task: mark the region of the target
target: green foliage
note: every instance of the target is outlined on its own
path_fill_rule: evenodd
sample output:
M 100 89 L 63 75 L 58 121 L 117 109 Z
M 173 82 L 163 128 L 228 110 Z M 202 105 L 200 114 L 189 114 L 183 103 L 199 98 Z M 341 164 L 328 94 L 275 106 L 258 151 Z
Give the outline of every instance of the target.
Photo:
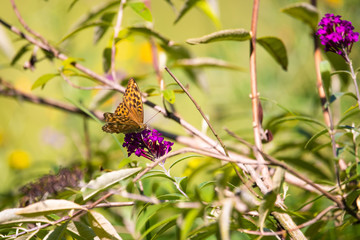
M 11 7 L 4 4 L 0 23 L 14 38 L 0 32 L 0 46 L 3 53 L 12 48 L 12 54 L 0 57 L 0 94 L 1 98 L 0 151 L 2 173 L 0 191 L 0 239 L 7 239 L 213 239 L 356 239 L 360 237 L 358 224 L 360 203 L 359 120 L 360 113 L 357 94 L 352 82 L 357 74 L 343 58 L 326 55 L 326 59 L 314 67 L 312 39 L 308 30 L 316 31 L 320 10 L 306 2 L 282 6 L 284 1 L 264 1 L 260 6 L 257 27 L 267 37 L 256 37 L 256 44 L 266 50 L 256 52 L 256 66 L 250 64 L 251 71 L 247 70 L 250 41 L 254 35 L 242 25 L 253 24 L 246 15 L 254 3 L 196 0 L 174 1 L 107 1 L 96 3 L 73 0 L 69 2 L 50 1 L 25 3 L 18 9 L 27 25 L 19 29 Z M 162 159 L 155 143 L 142 138 L 143 147 L 155 151 L 146 156 L 138 149 L 132 156 L 124 146 L 124 135 L 102 133 L 103 118 L 115 118 L 114 124 L 134 124 L 122 113 L 111 114 L 121 101 L 126 83 L 131 77 L 136 80 L 144 101 L 145 123 L 149 129 L 157 128 L 166 140 L 175 142 L 167 158 Z M 194 106 L 182 89 L 167 74 L 165 66 L 180 80 L 198 104 Z M 354 43 L 351 59 L 358 63 L 358 47 Z M 299 20 L 284 25 L 285 14 Z M 126 105 L 129 117 L 140 111 Z M 47 106 L 44 111 L 23 102 Z M 248 96 L 255 84 L 258 96 Z M 344 3 L 345 11 L 354 10 L 350 3 Z M 42 9 L 54 9 L 46 18 Z M 253 123 L 252 116 L 258 116 L 262 120 Z M 62 109 L 66 114 L 55 112 L 49 109 Z M 230 130 L 230 136 L 223 131 L 224 125 Z M 321 83 L 325 94 L 317 92 Z M 26 72 L 19 66 L 25 61 Z M 256 98 L 260 105 L 251 107 Z M 67 170 L 65 175 L 60 170 L 64 165 Z M 204 118 L 210 119 L 211 130 Z M 3 100 L 2 96 L 9 96 L 12 100 Z M 55 172 L 42 177 L 51 169 Z M 81 169 L 80 173 L 70 169 Z

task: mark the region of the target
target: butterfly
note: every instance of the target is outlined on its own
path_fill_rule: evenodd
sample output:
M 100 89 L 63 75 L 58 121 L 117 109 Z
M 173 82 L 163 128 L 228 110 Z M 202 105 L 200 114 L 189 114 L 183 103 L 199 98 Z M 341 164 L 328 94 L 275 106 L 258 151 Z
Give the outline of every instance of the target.
M 108 112 L 104 113 L 104 119 L 106 123 L 102 128 L 103 132 L 114 133 L 126 133 L 137 132 L 141 131 L 146 128 L 146 124 L 143 123 L 144 114 L 143 111 L 143 105 L 141 95 L 138 87 L 136 83 L 132 78 L 129 81 L 123 97 L 123 102 L 119 104 L 114 113 L 110 113 Z

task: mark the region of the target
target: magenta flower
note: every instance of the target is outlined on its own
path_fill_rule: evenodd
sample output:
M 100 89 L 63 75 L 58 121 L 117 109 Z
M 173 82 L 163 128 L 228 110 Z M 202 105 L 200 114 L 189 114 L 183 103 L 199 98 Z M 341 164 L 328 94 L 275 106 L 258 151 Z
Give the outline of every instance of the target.
M 125 134 L 123 146 L 127 148 L 128 156 L 131 156 L 131 154 L 135 153 L 135 155 L 139 157 L 142 156 L 149 159 L 153 161 L 157 158 L 159 158 L 164 155 L 171 151 L 172 149 L 171 147 L 174 143 L 168 141 L 164 141 L 164 139 L 156 129 L 150 130 L 146 129 L 139 133 L 129 133 Z
M 324 16 L 319 23 L 319 28 L 316 34 L 318 35 L 322 45 L 325 45 L 325 51 L 330 51 L 338 54 L 342 56 L 346 59 L 346 56 L 350 53 L 353 43 L 359 40 L 359 32 L 353 32 L 354 27 L 353 27 L 351 21 L 341 20 L 341 16 L 334 16 L 334 14 L 329 14 L 329 13 Z

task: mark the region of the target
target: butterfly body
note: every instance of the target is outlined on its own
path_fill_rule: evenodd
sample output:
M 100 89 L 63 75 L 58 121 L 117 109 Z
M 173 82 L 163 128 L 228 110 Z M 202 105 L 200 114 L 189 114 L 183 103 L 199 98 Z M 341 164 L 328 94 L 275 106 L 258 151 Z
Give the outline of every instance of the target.
M 108 112 L 104 113 L 104 119 L 106 123 L 102 128 L 103 131 L 110 133 L 125 133 L 137 132 L 141 131 L 146 128 L 146 124 L 143 123 L 144 114 L 143 113 L 143 105 L 140 92 L 135 81 L 132 79 L 130 79 L 127 86 L 123 99 L 123 102 L 119 104 L 114 113 L 110 113 Z

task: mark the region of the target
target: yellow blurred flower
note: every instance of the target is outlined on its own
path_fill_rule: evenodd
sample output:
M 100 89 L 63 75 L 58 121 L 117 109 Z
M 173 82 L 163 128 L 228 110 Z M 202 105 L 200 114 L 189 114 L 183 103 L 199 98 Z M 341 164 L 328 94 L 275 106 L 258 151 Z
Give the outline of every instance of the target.
M 187 176 L 191 175 L 192 172 L 203 163 L 204 159 L 199 158 L 195 158 L 188 162 L 188 163 L 183 173 L 182 172 L 182 176 Z
M 18 89 L 24 92 L 29 93 L 31 92 L 31 88 L 32 84 L 31 80 L 25 77 L 22 77 L 18 78 L 14 85 L 16 89 Z
M 331 7 L 335 8 L 343 6 L 343 0 L 326 0 L 326 1 Z
M 29 154 L 25 151 L 21 150 L 15 150 L 11 152 L 8 158 L 8 163 L 11 168 L 20 170 L 25 169 L 29 167 L 31 163 L 31 159 Z
M 152 56 L 151 47 L 150 43 L 147 42 L 140 45 L 140 60 L 145 63 L 152 63 Z
M 0 130 L 0 146 L 3 144 L 4 140 L 4 134 L 2 130 Z

